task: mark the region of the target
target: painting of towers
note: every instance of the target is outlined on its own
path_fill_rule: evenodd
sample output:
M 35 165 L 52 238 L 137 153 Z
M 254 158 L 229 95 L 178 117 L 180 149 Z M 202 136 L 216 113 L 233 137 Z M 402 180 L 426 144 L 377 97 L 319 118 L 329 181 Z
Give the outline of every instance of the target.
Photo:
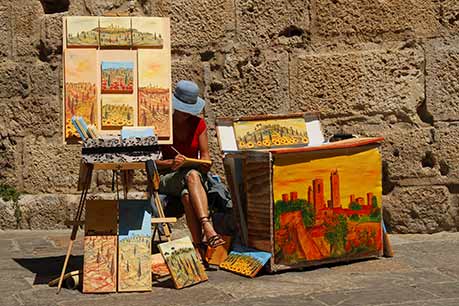
M 381 196 L 382 191 L 381 182 L 380 157 L 378 150 L 374 149 L 351 155 L 313 159 L 303 163 L 279 163 L 279 167 L 274 164 L 273 184 L 275 201 L 274 212 L 275 242 L 275 264 L 293 265 L 302 262 L 327 260 L 344 256 L 356 258 L 370 254 L 378 254 L 382 250 L 381 209 Z

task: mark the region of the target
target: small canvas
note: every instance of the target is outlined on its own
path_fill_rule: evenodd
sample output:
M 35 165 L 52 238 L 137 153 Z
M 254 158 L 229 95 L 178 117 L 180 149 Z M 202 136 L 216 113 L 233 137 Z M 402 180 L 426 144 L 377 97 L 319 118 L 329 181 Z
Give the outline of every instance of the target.
M 105 95 L 102 97 L 101 112 L 101 117 L 102 129 L 105 130 L 121 129 L 124 126 L 134 126 L 134 115 L 136 108 L 135 101 L 132 101 L 132 96 L 118 95 Z
M 270 253 L 248 248 L 242 246 L 236 245 L 230 253 L 226 259 L 220 266 L 220 268 L 246 276 L 254 278 L 261 269 L 267 262 L 270 259 L 271 255 Z
M 129 61 L 102 61 L 101 66 L 101 91 L 103 94 L 110 93 L 133 93 L 133 83 L 134 85 L 133 73 L 134 63 Z
M 204 267 L 197 257 L 196 252 L 189 237 L 184 237 L 184 238 L 164 243 L 157 245 L 166 262 L 171 273 L 172 278 L 177 289 L 189 286 L 208 280 Z
M 131 25 L 131 21 L 130 17 L 100 17 L 99 22 L 100 47 L 117 48 L 130 47 L 132 44 Z
M 170 22 L 169 18 L 151 17 L 131 17 L 132 29 L 132 35 L 133 47 L 145 48 L 170 49 Z
M 233 123 L 238 150 L 260 149 L 281 147 L 302 146 L 308 145 L 309 141 L 307 130 L 306 123 L 303 117 L 297 117 L 295 118 L 287 118 L 271 119 L 255 120 L 237 121 Z
M 140 50 L 139 48 L 138 53 L 139 73 L 138 80 L 139 85 L 138 94 L 138 107 L 139 111 L 138 118 L 138 126 L 152 126 L 159 139 L 167 139 L 171 138 L 172 120 L 171 93 L 171 57 L 170 50 Z
M 147 291 L 151 290 L 151 217 L 151 206 L 148 200 L 121 200 L 119 203 L 119 230 L 118 277 L 118 291 L 122 292 Z
M 160 278 L 165 277 L 170 275 L 170 272 L 165 261 L 163 257 L 160 253 L 158 253 L 152 255 L 152 265 L 151 265 L 153 276 L 156 278 Z
M 67 47 L 99 47 L 99 18 L 90 16 L 71 16 L 66 18 L 67 34 L 66 39 L 67 43 Z
M 64 70 L 65 84 L 64 106 L 65 116 L 64 128 L 65 140 L 68 142 L 74 142 L 80 139 L 79 134 L 70 119 L 74 116 L 82 116 L 87 123 L 97 125 L 98 110 L 97 103 L 97 89 L 96 85 L 97 79 L 97 54 L 95 49 L 66 49 L 64 54 L 65 58 L 65 66 Z

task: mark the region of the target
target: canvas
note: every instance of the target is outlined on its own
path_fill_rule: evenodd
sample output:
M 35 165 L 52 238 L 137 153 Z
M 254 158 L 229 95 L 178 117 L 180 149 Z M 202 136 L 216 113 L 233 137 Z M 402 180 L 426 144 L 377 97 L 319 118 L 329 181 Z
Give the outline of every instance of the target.
M 149 17 L 131 17 L 132 31 L 132 41 L 133 47 L 144 48 L 170 49 L 170 22 L 169 18 Z
M 101 47 L 116 48 L 129 47 L 132 45 L 131 24 L 131 19 L 128 17 L 100 17 L 99 22 L 100 48 Z
M 261 269 L 267 262 L 271 257 L 270 253 L 248 248 L 238 245 L 234 245 L 233 249 L 225 260 L 220 266 L 220 268 L 246 276 L 254 278 Z
M 133 73 L 134 63 L 127 61 L 102 61 L 101 66 L 101 91 L 103 94 L 108 93 L 133 93 L 133 83 L 134 85 Z
M 101 112 L 101 117 L 102 129 L 108 130 L 113 129 L 120 129 L 124 126 L 134 126 L 134 121 L 135 103 L 130 96 L 118 95 L 106 95 L 102 97 Z
M 71 16 L 66 18 L 66 30 L 67 35 L 66 37 L 67 47 L 99 47 L 99 17 L 83 16 Z
M 151 291 L 151 223 L 151 207 L 148 200 L 121 200 L 119 203 L 119 234 L 118 271 L 118 291 L 130 292 L 131 291 Z
M 167 264 L 176 288 L 178 289 L 199 283 L 208 279 L 203 266 L 199 259 L 197 257 L 196 252 L 189 237 L 184 237 L 184 238 L 160 244 L 158 246 Z
M 260 149 L 295 146 L 304 146 L 308 144 L 309 140 L 307 132 L 306 122 L 303 117 L 299 117 L 295 118 L 291 118 L 269 119 L 257 120 L 237 121 L 233 123 L 237 146 L 239 150 Z
M 345 156 L 332 153 L 317 152 L 277 155 L 273 167 L 274 227 L 275 264 L 290 266 L 310 261 L 331 261 L 337 258 L 358 258 L 379 255 L 382 249 L 381 210 L 382 189 L 381 184 L 381 161 L 379 151 L 375 149 L 366 150 L 356 149 L 347 152 Z
M 138 107 L 139 111 L 138 118 L 138 126 L 153 126 L 155 132 L 160 139 L 167 139 L 171 137 L 172 121 L 171 92 L 171 59 L 170 50 L 138 50 L 139 75 L 138 80 L 139 85 L 138 94 Z
M 85 215 L 84 259 L 83 268 L 83 292 L 88 293 L 101 293 L 116 292 L 117 282 L 117 264 L 116 260 L 117 254 L 117 224 L 118 206 L 116 201 L 104 200 L 88 200 L 86 204 Z
M 65 81 L 64 111 L 65 113 L 64 132 L 65 138 L 67 142 L 73 142 L 80 139 L 79 135 L 71 121 L 72 116 L 82 116 L 87 123 L 97 125 L 98 112 L 97 101 L 97 89 L 96 85 L 97 77 L 97 55 L 95 49 L 66 49 L 64 54 L 65 58 L 65 69 L 64 73 Z
M 152 255 L 152 264 L 151 266 L 153 275 L 155 278 L 159 278 L 167 276 L 171 275 L 170 274 L 169 268 L 168 268 L 163 256 L 159 253 Z

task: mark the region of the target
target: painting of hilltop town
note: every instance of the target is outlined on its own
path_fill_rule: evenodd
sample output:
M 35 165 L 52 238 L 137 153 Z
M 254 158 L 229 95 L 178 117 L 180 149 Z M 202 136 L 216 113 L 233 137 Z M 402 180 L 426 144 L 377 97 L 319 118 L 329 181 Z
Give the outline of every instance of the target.
M 119 233 L 118 270 L 118 291 L 150 291 L 152 279 L 151 276 L 151 218 L 150 205 L 148 201 L 140 200 L 123 200 L 119 202 Z
M 246 276 L 254 278 L 261 269 L 267 262 L 271 257 L 271 253 L 256 250 L 237 245 L 235 245 L 230 253 L 223 263 L 220 264 L 220 268 Z
M 261 149 L 281 147 L 304 146 L 309 143 L 309 139 L 307 133 L 306 123 L 303 117 L 293 118 L 276 119 L 243 121 L 237 121 L 233 123 L 236 138 L 236 142 L 239 150 Z
M 104 95 L 102 98 L 101 115 L 102 129 L 108 130 L 115 129 L 120 129 L 124 126 L 133 126 L 134 124 L 135 101 L 133 102 L 131 96 L 117 95 Z
M 94 236 L 84 236 L 84 261 L 83 268 L 84 272 L 83 285 L 83 292 L 88 293 L 101 293 L 116 292 L 116 277 L 117 265 L 116 261 L 117 239 L 117 235 L 103 235 L 101 236 L 98 235 Z
M 94 17 L 86 16 L 73 16 L 66 18 L 67 34 L 66 39 L 67 43 L 67 47 L 99 47 L 99 19 Z
M 100 17 L 99 22 L 100 48 L 101 47 L 117 48 L 124 47 L 130 47 L 132 44 L 131 25 L 131 21 L 129 17 Z
M 207 274 L 205 272 L 204 267 L 197 257 L 196 252 L 189 237 L 186 237 L 157 245 L 167 264 L 176 288 L 178 289 L 196 284 L 208 280 Z
M 66 49 L 64 54 L 65 58 L 65 72 L 64 70 L 65 84 L 64 109 L 65 115 L 64 130 L 65 140 L 69 143 L 74 143 L 81 139 L 71 121 L 72 116 L 82 116 L 87 123 L 97 125 L 98 112 L 97 111 L 97 90 L 96 83 L 97 79 L 96 62 L 97 58 L 95 49 Z
M 274 212 L 275 252 L 275 264 L 292 265 L 304 262 L 330 260 L 338 258 L 358 258 L 379 255 L 382 249 L 381 212 L 381 162 L 379 152 L 376 148 L 353 154 L 343 155 L 335 155 L 312 158 L 306 152 L 295 156 L 286 157 L 275 160 L 273 176 L 273 192 L 275 201 Z
M 171 59 L 169 50 L 138 50 L 138 81 L 139 85 L 138 92 L 138 126 L 153 126 L 155 133 L 161 139 L 168 139 L 171 135 L 171 90 Z
M 101 91 L 103 94 L 110 93 L 117 93 L 121 94 L 133 92 L 133 72 L 134 64 L 133 62 L 107 61 L 102 61 L 101 66 Z
M 160 49 L 164 48 L 169 49 L 170 47 L 170 23 L 169 18 L 151 17 L 132 17 L 131 21 L 132 25 L 132 41 L 133 47 L 146 48 L 155 48 Z

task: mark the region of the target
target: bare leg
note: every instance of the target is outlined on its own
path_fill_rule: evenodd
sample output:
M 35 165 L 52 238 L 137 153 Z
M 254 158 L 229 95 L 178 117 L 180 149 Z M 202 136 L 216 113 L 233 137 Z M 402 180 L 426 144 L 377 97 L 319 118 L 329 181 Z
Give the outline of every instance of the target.
M 196 215 L 190 200 L 189 194 L 186 194 L 182 196 L 181 200 L 183 204 L 185 212 L 187 225 L 191 233 L 192 237 L 194 243 L 199 243 L 201 242 L 202 234 L 201 236 L 202 231 L 201 226 Z
M 187 184 L 190 195 L 191 204 L 192 204 L 195 214 L 201 223 L 204 233 L 209 243 L 209 238 L 216 236 L 217 234 L 208 218 L 209 214 L 208 210 L 208 206 L 207 195 L 202 184 L 200 177 L 197 171 L 191 171 L 187 177 Z M 224 243 L 224 242 L 221 238 L 214 242 L 216 245 Z

